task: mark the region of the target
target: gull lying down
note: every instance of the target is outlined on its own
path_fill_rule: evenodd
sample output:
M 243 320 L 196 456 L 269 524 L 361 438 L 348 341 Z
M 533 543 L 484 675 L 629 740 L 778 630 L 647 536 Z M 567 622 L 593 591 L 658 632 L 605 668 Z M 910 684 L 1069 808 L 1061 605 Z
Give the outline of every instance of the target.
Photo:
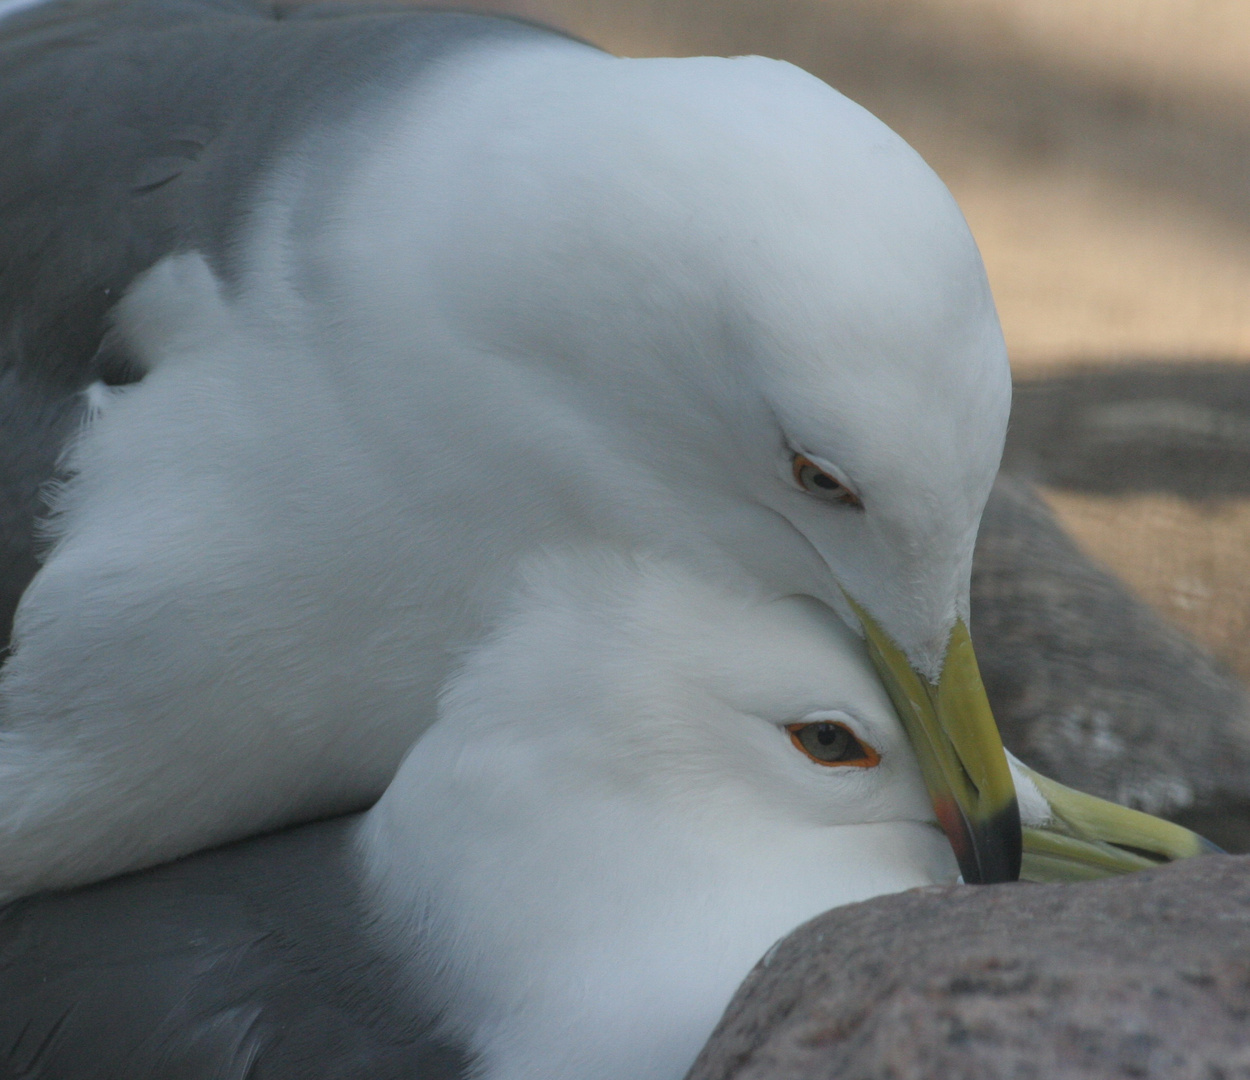
M 414 748 L 380 802 L 369 813 L 260 838 L 81 891 L 18 902 L 0 916 L 0 1044 L 14 1073 L 38 1063 L 61 1080 L 100 1076 L 205 1078 L 232 1074 L 246 1063 L 266 1077 L 599 1080 L 680 1080 L 745 974 L 776 939 L 828 908 L 884 893 L 956 879 L 958 866 L 937 821 L 912 746 L 860 639 L 827 608 L 807 598 L 727 591 L 664 560 L 590 554 L 551 555 L 526 569 L 524 589 L 444 695 L 436 722 Z M 1053 878 L 1101 875 L 1147 861 L 1099 839 L 1105 823 L 1166 858 L 1196 852 L 1202 842 L 1175 826 L 1058 787 L 1012 762 L 1029 838 L 1025 868 Z
M 435 715 L 437 700 L 482 647 L 526 561 L 553 544 L 623 554 L 648 549 L 727 587 L 810 597 L 868 636 L 870 652 L 906 723 L 934 804 L 967 881 L 1013 880 L 1020 866 L 1020 829 L 1012 782 L 965 628 L 973 538 L 1002 450 L 1011 386 L 1002 337 L 977 248 L 947 189 L 913 151 L 868 113 L 800 69 L 763 58 L 619 59 L 545 29 L 500 19 L 416 10 L 276 9 L 248 0 L 47 0 L 0 23 L 0 247 L 20 273 L 0 277 L 6 460 L 20 463 L 5 483 L 29 492 L 54 479 L 52 515 L 5 518 L 6 544 L 44 561 L 15 562 L 5 589 L 22 593 L 0 682 L 0 897 L 89 882 L 259 831 L 370 805 Z

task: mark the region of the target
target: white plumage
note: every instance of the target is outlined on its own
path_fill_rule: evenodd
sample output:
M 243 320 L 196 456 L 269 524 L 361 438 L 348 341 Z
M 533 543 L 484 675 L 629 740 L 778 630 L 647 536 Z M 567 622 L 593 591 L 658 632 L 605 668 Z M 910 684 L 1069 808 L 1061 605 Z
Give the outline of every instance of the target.
M 417 744 L 361 831 L 363 871 L 387 954 L 404 957 L 414 1011 L 440 1015 L 445 1029 L 474 1049 L 489 1080 L 675 1080 L 685 1072 L 745 974 L 773 942 L 800 923 L 836 905 L 958 877 L 958 868 L 934 813 L 905 733 L 860 641 L 832 612 L 809 599 L 720 590 L 656 560 L 568 552 L 530 567 L 523 595 L 450 686 L 435 724 Z M 787 724 L 841 722 L 881 755 L 873 768 L 817 764 L 792 744 Z
M 792 66 L 759 59 L 619 60 L 537 28 L 448 13 L 281 13 L 245 0 L 101 0 L 13 13 L 0 34 L 0 246 L 25 273 L 0 275 L 0 414 L 8 425 L 0 479 L 20 494 L 48 480 L 63 447 L 44 566 L 34 573 L 33 512 L 0 501 L 0 540 L 25 558 L 0 569 L 0 610 L 24 589 L 0 683 L 0 898 L 99 879 L 285 824 L 377 803 L 360 825 L 330 822 L 46 904 L 47 922 L 148 905 L 171 947 L 147 962 L 130 954 L 131 923 L 72 938 L 104 963 L 120 949 L 142 1005 L 109 1046 L 65 1046 L 92 972 L 40 992 L 32 1022 L 54 1016 L 45 1047 L 87 1068 L 186 1050 L 222 1074 L 200 1032 L 238 1021 L 233 959 L 200 996 L 201 961 L 241 928 L 257 1011 L 228 1055 L 249 1071 L 254 1017 L 328 980 L 357 1004 L 390 996 L 393 959 L 409 1019 L 434 1016 L 492 1080 L 677 1080 L 746 971 L 775 938 L 828 907 L 934 881 L 1012 881 L 1021 867 L 1020 812 L 966 627 L 972 542 L 1001 451 L 1011 389 L 1003 343 L 976 246 L 944 186 L 908 147 L 864 111 Z M 1056 877 L 1122 872 L 1204 850 L 1188 831 L 1071 792 L 1016 765 L 1026 819 L 1026 868 Z M 210 1010 L 200 1026 L 147 990 L 178 984 Z M 241 903 L 230 919 L 205 921 L 220 869 Z M 288 955 L 279 946 L 290 928 L 313 936 Z
M 973 537 L 1000 453 L 1011 390 L 1003 345 L 977 250 L 951 197 L 921 159 L 869 114 L 795 67 L 763 59 L 616 60 L 574 42 L 550 38 L 475 47 L 285 149 L 253 199 L 231 281 L 196 252 L 168 255 L 131 288 L 119 307 L 113 339 L 147 374 L 115 394 L 72 451 L 73 477 L 56 503 L 56 547 L 23 598 L 0 691 L 0 883 L 7 894 L 87 881 L 290 821 L 364 805 L 384 788 L 406 747 L 428 724 L 449 677 L 474 657 L 525 561 L 553 543 L 619 554 L 648 549 L 713 580 L 814 597 L 853 622 L 842 589 L 866 608 L 924 675 L 936 680 L 954 619 L 965 615 Z M 854 488 L 863 510 L 822 501 L 794 481 L 796 452 Z

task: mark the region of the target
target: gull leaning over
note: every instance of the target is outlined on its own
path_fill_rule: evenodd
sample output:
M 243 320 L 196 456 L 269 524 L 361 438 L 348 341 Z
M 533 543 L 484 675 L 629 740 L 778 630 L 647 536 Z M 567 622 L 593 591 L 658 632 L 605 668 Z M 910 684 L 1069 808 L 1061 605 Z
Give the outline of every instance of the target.
M 19 598 L 0 684 L 0 897 L 89 881 L 266 829 L 366 805 L 381 793 L 457 671 L 472 664 L 525 560 L 551 545 L 655 551 L 710 580 L 813 598 L 860 632 L 908 731 L 936 811 L 967 881 L 1011 880 L 1019 869 L 1021 835 L 1012 782 L 965 627 L 972 542 L 1001 451 L 1011 389 L 1001 334 L 977 249 L 950 194 L 916 154 L 868 113 L 794 66 L 762 59 L 622 60 L 533 25 L 451 13 L 258 6 L 248 0 L 49 0 L 0 23 L 0 221 L 5 513 L 5 592 Z
M 0 922 L 0 1070 L 27 1073 L 33 1060 L 60 1080 L 100 1076 L 205 1078 L 254 1069 L 272 1078 L 421 1077 L 425 1080 L 676 1080 L 686 1072 L 744 975 L 777 938 L 825 909 L 897 890 L 955 880 L 958 864 L 936 820 L 916 756 L 861 639 L 827 607 L 809 598 L 714 586 L 666 560 L 594 551 L 548 553 L 523 568 L 520 591 L 442 697 L 436 722 L 415 746 L 379 803 L 365 815 L 290 830 L 87 889 L 16 903 Z M 1013 762 L 1029 834 L 1050 845 L 1035 868 L 1052 877 L 1099 874 L 1133 865 L 1109 866 L 1105 851 L 1058 828 L 1057 811 L 1134 820 L 1181 855 L 1202 845 L 1183 829 L 1056 787 Z

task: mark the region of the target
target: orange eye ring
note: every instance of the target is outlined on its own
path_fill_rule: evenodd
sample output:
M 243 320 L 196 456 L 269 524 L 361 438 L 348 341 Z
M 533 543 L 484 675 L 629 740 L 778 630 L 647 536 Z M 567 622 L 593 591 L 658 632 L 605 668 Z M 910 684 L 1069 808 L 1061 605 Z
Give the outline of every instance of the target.
M 834 721 L 822 721 L 816 720 L 785 725 L 794 746 L 814 763 L 827 767 L 873 768 L 881 762 L 880 754 L 871 746 L 863 742 L 844 724 Z
M 792 462 L 792 474 L 796 484 L 806 492 L 824 500 L 863 510 L 863 503 L 859 496 L 845 484 L 822 469 L 801 453 L 795 453 Z

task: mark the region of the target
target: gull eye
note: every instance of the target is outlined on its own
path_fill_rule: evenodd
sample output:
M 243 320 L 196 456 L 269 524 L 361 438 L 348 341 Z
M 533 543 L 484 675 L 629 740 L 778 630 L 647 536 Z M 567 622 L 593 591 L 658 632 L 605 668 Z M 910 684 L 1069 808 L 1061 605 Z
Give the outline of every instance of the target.
M 802 454 L 796 453 L 792 460 L 792 470 L 795 481 L 803 490 L 824 500 L 856 508 L 862 509 L 863 505 L 861 498 L 843 483 L 820 468 Z
M 821 765 L 871 768 L 879 764 L 880 756 L 876 750 L 860 741 L 844 724 L 828 721 L 819 721 L 786 725 L 793 745 L 812 760 Z

